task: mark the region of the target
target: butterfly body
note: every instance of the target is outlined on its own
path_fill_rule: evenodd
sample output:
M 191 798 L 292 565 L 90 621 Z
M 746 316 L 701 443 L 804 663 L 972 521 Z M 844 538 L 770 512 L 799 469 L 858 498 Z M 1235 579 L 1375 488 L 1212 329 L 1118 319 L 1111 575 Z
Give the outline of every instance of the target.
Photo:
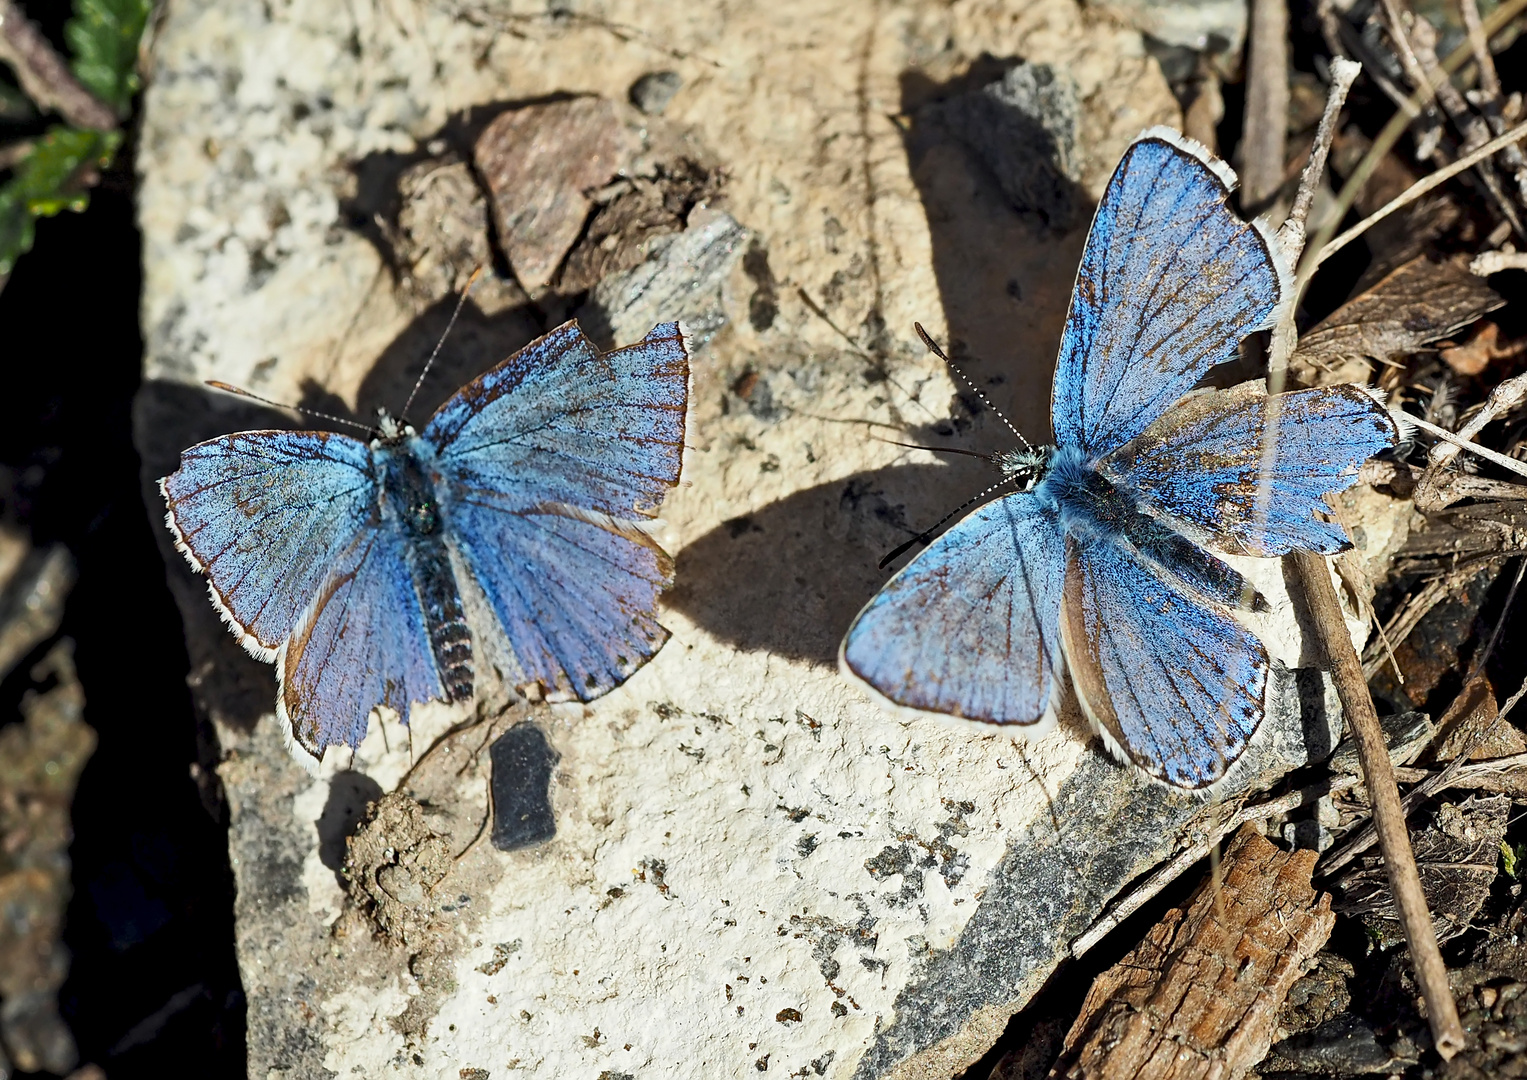
M 440 676 L 445 702 L 470 700 L 474 687 L 472 639 L 446 539 L 448 527 L 441 495 L 448 499 L 448 488 L 435 463 L 434 449 L 407 424 L 388 434 L 396 426 L 384 412 L 380 425 L 385 435 L 371 442 L 381 523 L 406 537 L 405 556 L 410 578 L 419 597 L 430 644 Z
M 1231 607 L 1257 607 L 1260 599 L 1237 571 L 1184 536 L 1173 523 L 1162 521 L 1143 511 L 1129 488 L 1112 481 L 1076 447 L 1046 447 L 1045 470 L 1027 494 L 1052 508 L 1060 530 L 1079 544 L 1127 543 L 1146 562 L 1194 583 L 1198 588 Z
M 1228 166 L 1172 130 L 1148 130 L 1127 150 L 1100 202 L 1077 277 L 1056 371 L 1052 406 L 1055 446 L 1000 453 L 995 459 L 1017 490 L 978 507 L 897 574 L 858 614 L 840 649 L 840 666 L 848 676 L 894 707 L 1037 732 L 1052 721 L 1053 684 L 1067 672 L 1078 703 L 1114 754 L 1174 788 L 1204 788 L 1217 783 L 1245 750 L 1263 717 L 1270 662 L 1266 648 L 1240 617 L 1267 603 L 1221 555 L 1279 556 L 1297 548 L 1330 554 L 1348 547 L 1343 529 L 1326 519 L 1325 495 L 1353 484 L 1361 461 L 1394 444 L 1397 432 L 1385 409 L 1358 387 L 1330 387 L 1269 396 L 1258 382 L 1225 391 L 1195 389 L 1211 368 L 1234 358 L 1247 334 L 1273 325 L 1291 296 L 1292 279 L 1276 240 L 1261 223 L 1240 221 L 1225 204 L 1235 180 Z
M 413 703 L 467 701 L 487 664 L 508 684 L 551 700 L 590 700 L 620 684 L 659 650 L 669 635 L 656 621 L 656 597 L 672 580 L 672 561 L 639 525 L 679 478 L 688 394 L 688 342 L 678 324 L 661 324 L 636 345 L 602 353 L 570 322 L 521 350 L 450 398 L 421 431 L 383 413 L 369 442 L 329 432 L 271 430 L 234 433 L 186 449 L 179 470 L 160 481 L 170 528 L 193 570 L 206 575 L 213 604 L 250 653 L 277 666 L 277 712 L 300 759 L 314 763 L 330 744 L 358 745 L 375 706 L 391 708 L 406 722 Z

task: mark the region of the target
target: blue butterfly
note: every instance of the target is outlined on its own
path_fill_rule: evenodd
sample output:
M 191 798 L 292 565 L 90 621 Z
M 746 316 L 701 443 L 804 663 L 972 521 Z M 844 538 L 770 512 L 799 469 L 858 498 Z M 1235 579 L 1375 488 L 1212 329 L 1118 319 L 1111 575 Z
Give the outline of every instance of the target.
M 660 324 L 637 345 L 601 354 L 571 321 L 524 348 L 456 393 L 420 432 L 383 412 L 371 442 L 326 432 L 266 430 L 230 434 L 186 449 L 178 470 L 160 481 L 177 547 L 208 581 L 212 602 L 248 651 L 277 668 L 277 711 L 292 745 L 318 760 L 328 745 L 358 745 L 375 706 L 393 708 L 406 723 L 412 703 L 468 700 L 474 691 L 474 644 L 501 667 L 507 682 L 554 700 L 591 700 L 621 683 L 660 649 L 669 635 L 655 620 L 656 597 L 672 581 L 672 561 L 632 519 L 652 512 L 679 478 L 688 393 L 689 345 L 678 323 Z
M 1236 176 L 1204 148 L 1168 128 L 1152 128 L 1127 149 L 1100 202 L 1080 265 L 1052 389 L 1053 446 L 997 455 L 1007 481 L 1019 490 L 984 504 L 943 535 L 884 586 L 856 617 L 839 652 L 843 672 L 895 706 L 1003 725 L 1034 725 L 1051 717 L 1052 682 L 1066 669 L 1085 713 L 1113 754 L 1172 787 L 1201 788 L 1214 784 L 1242 754 L 1263 718 L 1269 661 L 1264 644 L 1231 613 L 1265 604 L 1243 577 L 1212 552 L 1277 557 L 1297 548 L 1331 554 L 1349 547 L 1343 530 L 1319 517 L 1325 495 L 1352 485 L 1361 462 L 1396 442 L 1396 426 L 1382 406 L 1357 386 L 1313 389 L 1281 394 L 1274 428 L 1260 382 L 1225 391 L 1191 392 L 1211 368 L 1236 357 L 1243 338 L 1273 324 L 1292 296 L 1292 279 L 1277 240 L 1262 224 L 1241 221 L 1225 206 Z

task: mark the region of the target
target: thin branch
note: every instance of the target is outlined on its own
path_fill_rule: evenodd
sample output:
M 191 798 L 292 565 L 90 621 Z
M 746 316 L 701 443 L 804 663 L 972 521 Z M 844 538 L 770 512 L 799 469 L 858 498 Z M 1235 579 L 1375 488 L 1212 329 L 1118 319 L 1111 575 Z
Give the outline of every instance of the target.
M 1348 177 L 1337 197 L 1337 202 L 1330 219 L 1317 230 L 1308 247 L 1312 260 L 1322 259 L 1324 251 L 1340 223 L 1366 185 L 1379 164 L 1389 152 L 1418 113 L 1421 103 L 1432 100 L 1432 90 L 1429 84 L 1417 89 L 1409 98 L 1410 108 L 1400 108 L 1373 141 L 1357 167 Z M 1508 0 L 1483 20 L 1482 31 L 1487 39 L 1502 29 L 1527 8 L 1527 0 Z M 1441 65 L 1443 73 L 1452 73 L 1463 67 L 1471 57 L 1471 46 L 1465 42 L 1446 58 Z M 1301 266 L 1296 296 L 1303 291 L 1314 271 L 1313 264 L 1307 271 Z
M 1462 94 L 1443 73 L 1435 51 L 1436 31 L 1425 19 L 1413 19 L 1410 33 L 1416 56 L 1430 83 L 1436 87 L 1437 100 L 1464 138 L 1461 149 L 1466 153 L 1475 150 L 1490 138 L 1491 130 L 1484 118 L 1470 110 Z M 1520 218 L 1501 185 L 1492 163 L 1483 160 L 1476 168 L 1477 175 L 1500 214 L 1511 226 L 1517 236 L 1527 238 Z
M 1449 985 L 1413 853 L 1391 761 L 1359 658 L 1353 647 L 1325 558 L 1298 550 L 1289 556 L 1301 581 L 1319 642 L 1336 685 L 1342 708 L 1356 744 L 1373 812 L 1373 820 L 1394 900 L 1410 949 L 1437 1052 L 1447 1061 L 1464 1048 L 1465 1035 Z
M 22 88 L 34 102 L 57 113 L 76 127 L 109 132 L 117 128 L 119 119 L 115 111 L 92 94 L 74 77 L 63 59 L 13 0 L 0 0 L 0 59 L 12 67 Z
M 1286 251 L 1302 251 L 1307 220 L 1333 142 L 1340 113 L 1352 85 L 1363 69 L 1361 64 L 1337 56 L 1331 61 L 1330 72 L 1332 83 L 1310 155 L 1301 177 L 1300 185 L 1288 217 L 1279 230 L 1278 239 Z
M 1444 769 L 1431 773 L 1407 793 L 1400 810 L 1406 817 L 1434 794 L 1448 788 L 1469 767 L 1471 755 L 1492 725 L 1480 725 L 1472 734 L 1466 743 Z M 1319 873 L 1327 878 L 1371 846 L 1377 836 L 1375 820 L 1369 822 L 1351 836 L 1340 846 L 1331 850 L 1321 861 Z M 1498 711 L 1496 722 L 1508 715 L 1527 694 L 1527 685 L 1523 685 Z
M 1368 788 L 1383 858 L 1397 910 L 1409 944 L 1437 1052 L 1449 1060 L 1465 1047 L 1465 1036 L 1448 983 L 1414 857 L 1389 754 L 1361 662 L 1351 640 L 1326 558 L 1310 552 L 1296 550 L 1288 557 L 1303 590 L 1315 640 L 1335 681 L 1344 717 L 1357 746 L 1364 779 Z M 1293 349 L 1294 338 L 1292 304 L 1274 335 L 1274 348 Z M 1285 251 L 1291 263 L 1299 261 L 1303 221 L 1296 221 L 1288 232 Z M 1331 98 L 1346 92 L 1333 84 Z M 1313 184 L 1319 176 L 1305 177 Z
M 1521 476 L 1527 477 L 1527 463 L 1506 456 L 1413 415 L 1407 417 L 1409 422 L 1457 448 L 1466 450 L 1509 471 Z
M 1459 4 L 1469 43 L 1479 75 L 1479 89 L 1477 95 L 1471 98 L 1483 114 L 1492 133 L 1499 135 L 1506 129 L 1507 122 L 1503 112 L 1503 93 L 1498 73 L 1478 9 L 1476 0 L 1460 0 Z M 1502 153 L 1505 164 L 1512 170 L 1520 201 L 1527 206 L 1527 156 L 1516 146 Z
M 1309 258 L 1299 272 L 1296 291 L 1301 291 L 1318 267 L 1333 254 L 1360 236 L 1379 221 L 1408 205 L 1460 173 L 1507 147 L 1527 138 L 1527 122 L 1518 125 L 1446 167 L 1430 174 L 1365 219 L 1328 242 Z
M 1448 433 L 1442 444 L 1433 447 L 1429 454 L 1429 466 L 1418 481 L 1413 494 L 1413 503 L 1423 513 L 1432 513 L 1445 507 L 1450 501 L 1442 491 L 1443 472 L 1465 443 L 1472 450 L 1481 450 L 1473 443 L 1476 436 L 1489 424 L 1519 407 L 1527 397 L 1527 372 L 1505 380 L 1493 389 L 1484 404 L 1457 434 Z
M 1252 0 L 1242 156 L 1243 205 L 1260 206 L 1276 198 L 1281 183 L 1286 151 L 1287 125 L 1290 96 L 1288 81 L 1288 12 L 1286 0 Z

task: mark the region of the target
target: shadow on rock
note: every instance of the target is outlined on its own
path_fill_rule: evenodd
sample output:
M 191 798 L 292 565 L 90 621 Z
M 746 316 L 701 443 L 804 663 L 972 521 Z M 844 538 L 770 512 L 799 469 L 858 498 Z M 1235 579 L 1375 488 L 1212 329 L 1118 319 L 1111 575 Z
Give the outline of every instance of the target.
M 378 783 L 369 776 L 350 770 L 343 770 L 330 779 L 328 798 L 315 826 L 319 835 L 319 854 L 322 864 L 333 872 L 342 890 L 348 886 L 342 873 L 347 853 L 347 839 L 355 833 L 370 804 L 381 798 L 383 792 Z
M 996 478 L 990 465 L 962 457 L 948 464 L 911 465 L 868 471 L 797 492 L 750 515 L 728 520 L 682 549 L 677 556 L 676 583 L 666 602 L 714 635 L 746 650 L 761 650 L 834 667 L 839 643 L 855 614 L 894 571 L 876 568 L 882 556 L 928 527 Z
M 911 175 L 924 206 L 931 237 L 933 265 L 948 326 L 950 355 L 1034 443 L 1048 441 L 1050 387 L 1055 358 L 1091 211 L 1091 200 L 1071 175 L 1075 136 L 1075 95 L 1067 76 L 1042 65 L 986 57 L 953 81 L 934 84 L 916 69 L 902 73 L 902 113 L 914 118 L 903 139 Z

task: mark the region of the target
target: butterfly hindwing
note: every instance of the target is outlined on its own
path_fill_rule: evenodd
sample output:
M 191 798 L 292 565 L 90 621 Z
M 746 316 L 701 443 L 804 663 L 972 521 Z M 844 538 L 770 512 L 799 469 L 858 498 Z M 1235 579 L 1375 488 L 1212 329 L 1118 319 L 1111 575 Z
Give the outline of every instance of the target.
M 402 533 L 395 528 L 367 528 L 332 564 L 328 575 L 278 657 L 278 712 L 298 745 L 318 759 L 328 745 L 357 745 L 364 736 L 370 712 L 378 705 L 390 707 L 407 723 L 411 704 L 446 699 L 436 667 L 420 598 L 408 570 Z
M 268 661 L 290 634 L 335 562 L 376 519 L 377 489 L 369 446 L 355 439 L 331 433 L 274 430 L 242 432 L 203 442 L 183 452 L 179 469 L 159 483 L 168 507 L 167 522 L 192 566 L 207 576 L 214 602 L 250 652 Z
M 1068 670 L 1084 710 L 1112 749 L 1154 777 L 1176 787 L 1199 788 L 1214 784 L 1243 752 L 1262 719 L 1269 662 L 1263 644 L 1219 604 L 1192 593 L 1167 576 L 1151 570 L 1127 544 L 1116 538 L 1067 536 L 1061 621 Z
M 1002 724 L 1035 725 L 1046 713 L 1053 673 L 1060 658 L 1057 618 L 1063 569 L 1061 534 L 1053 511 L 1030 494 L 1013 494 L 985 504 L 939 538 L 881 589 L 857 617 L 844 640 L 840 656 L 842 670 L 894 704 L 913 709 Z
M 648 536 L 610 521 L 595 522 L 561 513 L 508 514 L 487 505 L 457 504 L 458 545 L 503 629 L 518 669 L 518 684 L 538 683 L 549 700 L 592 700 L 621 683 L 660 649 L 669 636 L 655 617 L 657 595 L 672 582 L 672 561 Z
M 1259 383 L 1246 383 L 1229 391 L 1204 393 L 1185 398 L 1154 425 L 1099 463 L 1100 472 L 1133 494 L 1140 506 L 1183 523 L 1205 542 L 1222 551 L 1266 557 L 1280 556 L 1299 548 L 1330 555 L 1349 546 L 1342 528 L 1315 515 L 1329 510 L 1323 496 L 1354 484 L 1362 462 L 1396 442 L 1396 424 L 1373 398 L 1353 385 L 1317 388 L 1283 394 L 1277 399 L 1276 442 L 1269 447 L 1268 399 Z
M 1133 439 L 1187 392 L 1214 366 L 1235 358 L 1241 341 L 1253 331 L 1270 326 L 1290 290 L 1289 274 L 1273 241 L 1258 225 L 1239 220 L 1226 205 L 1234 175 L 1201 146 L 1166 128 L 1148 131 L 1126 151 L 1099 204 L 1080 265 L 1057 364 L 1051 413 L 1057 442 L 1100 456 Z

